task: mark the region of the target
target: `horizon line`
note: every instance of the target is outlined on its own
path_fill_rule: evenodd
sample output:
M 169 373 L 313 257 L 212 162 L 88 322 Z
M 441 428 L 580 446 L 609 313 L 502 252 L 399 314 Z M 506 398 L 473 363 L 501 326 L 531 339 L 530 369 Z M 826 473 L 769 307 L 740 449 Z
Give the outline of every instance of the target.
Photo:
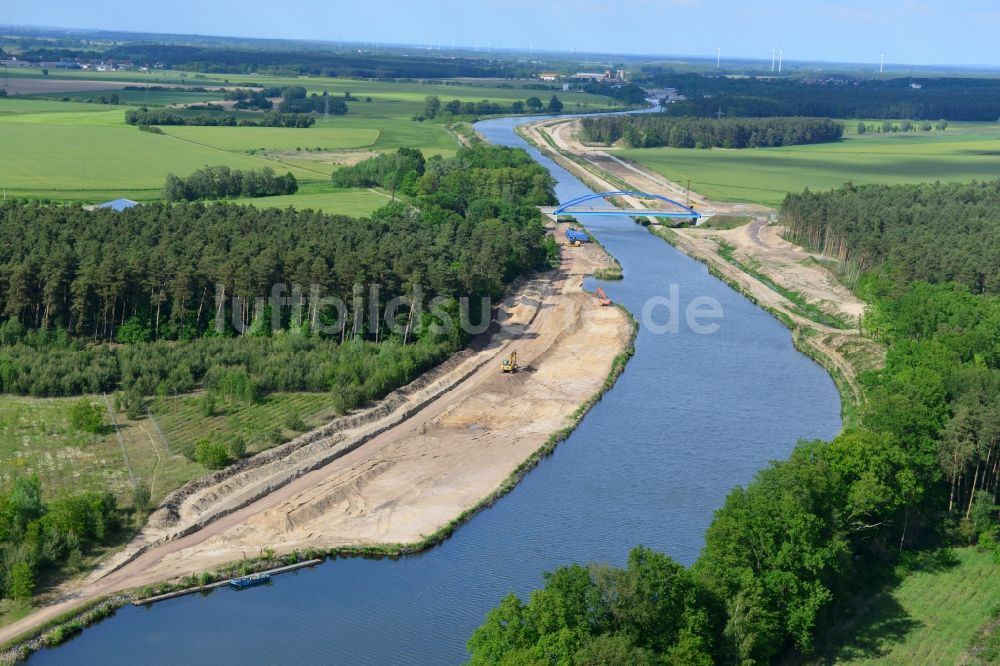
M 450 44 L 446 47 L 439 42 L 438 48 L 422 43 L 369 40 L 322 39 L 298 37 L 265 37 L 229 34 L 157 32 L 120 28 L 97 28 L 75 27 L 34 24 L 16 24 L 0 23 L 0 29 L 93 33 L 126 34 L 153 37 L 215 39 L 235 39 L 268 42 L 290 42 L 306 44 L 351 45 L 375 45 L 369 48 L 405 48 L 435 52 L 462 51 L 488 55 L 497 52 L 531 55 L 537 53 L 578 56 L 579 55 L 700 61 L 716 61 L 716 53 L 702 55 L 686 54 L 608 52 L 540 48 L 533 46 L 488 46 L 484 51 L 479 44 Z M 973 70 L 1000 71 L 1000 65 L 981 64 L 885 62 L 885 67 L 902 68 Z M 829 60 L 813 59 L 794 59 L 784 58 L 784 64 L 811 65 L 836 65 L 858 67 L 871 65 L 875 68 L 880 67 L 879 58 L 870 61 Z M 747 56 L 731 55 L 727 60 L 732 61 L 768 64 L 772 58 L 768 56 Z M 876 72 L 884 75 L 890 72 Z

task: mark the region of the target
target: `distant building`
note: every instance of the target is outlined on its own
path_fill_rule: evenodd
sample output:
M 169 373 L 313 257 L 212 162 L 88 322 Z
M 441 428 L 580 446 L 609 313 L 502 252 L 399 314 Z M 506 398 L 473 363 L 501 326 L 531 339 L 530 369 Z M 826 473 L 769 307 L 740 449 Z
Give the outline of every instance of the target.
M 922 84 L 914 82 L 914 83 L 909 84 L 911 88 L 917 90 L 921 89 L 923 87 Z
M 543 72 L 539 74 L 539 79 L 542 81 L 548 81 L 553 82 L 559 79 L 559 74 L 551 72 Z
M 577 79 L 599 82 L 611 82 L 622 83 L 626 81 L 625 71 L 621 69 L 613 71 L 609 69 L 602 73 L 598 72 L 577 72 L 573 77 Z
M 139 203 L 125 198 L 120 198 L 114 200 L 102 203 L 97 205 L 96 208 L 109 208 L 119 212 L 121 212 L 127 209 L 140 205 Z

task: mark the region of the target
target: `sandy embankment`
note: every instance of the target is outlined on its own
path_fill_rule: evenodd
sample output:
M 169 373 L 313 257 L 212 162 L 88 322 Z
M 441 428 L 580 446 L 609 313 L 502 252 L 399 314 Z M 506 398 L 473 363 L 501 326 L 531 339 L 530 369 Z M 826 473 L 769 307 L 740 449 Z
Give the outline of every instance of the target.
M 497 490 L 522 462 L 544 445 L 550 434 L 566 426 L 573 411 L 599 391 L 617 355 L 628 345 L 631 323 L 619 308 L 601 306 L 582 287 L 582 279 L 610 260 L 600 247 L 590 245 L 564 249 L 560 270 L 528 280 L 502 307 L 504 326 L 478 349 L 467 350 L 371 409 L 338 420 L 295 441 L 189 485 L 168 498 L 136 539 L 82 582 L 67 584 L 60 601 L 0 630 L 0 642 L 101 595 L 207 570 L 272 547 L 279 553 L 310 547 L 327 548 L 358 545 L 415 543 L 432 534 Z M 499 362 L 516 348 L 522 371 L 508 376 L 499 372 Z

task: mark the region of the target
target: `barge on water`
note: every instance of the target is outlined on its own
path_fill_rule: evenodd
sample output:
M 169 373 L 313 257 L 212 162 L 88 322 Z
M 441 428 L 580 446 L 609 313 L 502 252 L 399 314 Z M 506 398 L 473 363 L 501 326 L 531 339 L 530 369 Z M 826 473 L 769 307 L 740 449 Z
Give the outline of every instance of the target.
M 270 574 L 266 573 L 260 573 L 231 579 L 229 582 L 230 587 L 237 589 L 243 589 L 264 584 L 270 582 L 271 578 Z

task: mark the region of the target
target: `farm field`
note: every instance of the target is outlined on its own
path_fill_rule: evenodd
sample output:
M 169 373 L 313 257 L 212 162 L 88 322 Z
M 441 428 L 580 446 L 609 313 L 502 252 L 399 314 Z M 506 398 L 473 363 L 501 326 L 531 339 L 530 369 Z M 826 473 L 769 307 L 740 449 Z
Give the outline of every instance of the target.
M 0 154 L 0 185 L 9 195 L 48 198 L 68 201 L 93 199 L 97 193 L 101 201 L 124 196 L 141 201 L 158 199 L 166 176 L 170 173 L 185 175 L 206 165 L 223 165 L 240 169 L 257 169 L 278 164 L 244 154 L 229 152 L 128 127 L 0 122 L 0 144 L 6 148 Z M 297 178 L 316 179 L 316 174 L 292 168 Z
M 379 208 L 391 202 L 391 196 L 378 191 L 358 188 L 345 189 L 337 188 L 326 182 L 311 182 L 303 184 L 297 194 L 236 200 L 240 204 L 251 204 L 260 208 L 286 208 L 290 206 L 297 208 L 311 208 L 327 213 L 360 217 L 369 215 Z
M 855 666 L 970 663 L 963 660 L 963 653 L 1000 604 L 1000 586 L 995 584 L 1000 568 L 991 553 L 973 548 L 963 548 L 954 550 L 955 559 L 953 563 L 910 574 L 890 593 L 879 596 L 873 604 L 854 624 L 854 629 L 836 651 L 820 663 L 850 664 Z
M 1000 123 L 956 123 L 943 132 L 878 135 L 849 134 L 840 143 L 742 150 L 702 150 L 671 148 L 614 149 L 613 154 L 645 166 L 676 182 L 684 183 L 690 178 L 692 189 L 712 199 L 723 201 L 742 201 L 774 206 L 779 205 L 786 193 L 806 189 L 827 190 L 839 187 L 848 181 L 858 184 L 872 183 L 895 184 L 937 181 L 994 180 L 1000 173 Z
M 590 93 L 531 89 L 519 87 L 526 82 L 511 81 L 503 83 L 512 87 L 497 87 L 497 83 L 484 82 L 480 84 L 473 82 L 459 84 L 455 82 L 446 83 L 442 82 L 426 83 L 417 82 L 401 83 L 382 81 L 367 81 L 313 77 L 255 77 L 263 85 L 273 86 L 303 85 L 309 93 L 326 91 L 333 95 L 342 95 L 347 92 L 360 99 L 371 95 L 373 103 L 391 101 L 407 108 L 408 116 L 421 110 L 426 96 L 436 94 L 444 103 L 458 98 L 462 102 L 485 100 L 508 103 L 534 96 L 546 101 L 555 93 L 569 110 L 579 102 L 580 106 L 591 110 L 608 108 L 611 99 Z M 363 103 L 354 103 L 351 108 L 362 114 Z
M 142 201 L 159 200 L 164 180 L 169 173 L 184 175 L 207 165 L 224 165 L 236 169 L 260 169 L 268 166 L 279 172 L 289 170 L 301 181 L 303 193 L 318 194 L 308 186 L 324 186 L 334 167 L 302 161 L 288 162 L 263 155 L 250 155 L 251 151 L 267 150 L 296 152 L 296 148 L 332 150 L 374 144 L 381 138 L 381 132 L 358 122 L 349 127 L 322 125 L 306 129 L 226 127 L 170 127 L 161 135 L 141 131 L 124 123 L 124 108 L 101 105 L 4 98 L 0 100 L 0 144 L 6 148 L 0 154 L 0 186 L 8 196 L 44 199 L 66 202 L 94 203 L 121 197 Z M 384 204 L 384 197 L 365 190 L 345 193 L 327 187 L 320 198 L 297 199 L 285 198 L 265 205 L 302 205 L 345 214 L 367 213 Z M 453 141 L 441 127 L 432 128 L 441 133 L 430 141 L 437 147 L 446 142 L 453 151 Z
M 105 112 L 110 108 L 102 105 L 73 102 L 66 102 L 34 99 L 30 98 L 7 97 L 0 99 L 0 118 L 4 118 L 4 122 L 10 122 L 9 116 L 22 115 L 38 115 L 46 113 L 64 113 Z
M 191 143 L 231 152 L 245 152 L 251 150 L 284 150 L 311 149 L 332 150 L 370 146 L 380 137 L 379 129 L 364 127 L 345 127 L 332 122 L 328 125 L 318 125 L 308 128 L 238 127 L 171 126 L 162 128 L 165 134 Z
M 67 81 L 66 90 L 72 91 L 77 85 L 83 89 L 68 95 L 86 99 L 116 92 L 121 97 L 128 94 L 130 102 L 143 103 L 132 96 L 143 91 L 121 91 L 117 86 L 127 84 L 147 85 L 212 86 L 238 87 L 250 84 L 280 87 L 299 84 L 311 92 L 342 96 L 346 91 L 360 100 L 372 96 L 371 107 L 390 102 L 396 116 L 409 118 L 423 108 L 424 98 L 429 95 L 437 95 L 445 102 L 452 100 L 510 102 L 536 96 L 545 101 L 553 94 L 557 94 L 568 110 L 581 109 L 605 109 L 617 103 L 607 97 L 580 92 L 566 92 L 550 89 L 538 90 L 522 86 L 535 85 L 538 81 L 469 81 L 397 82 L 302 76 L 279 76 L 248 74 L 195 74 L 170 70 L 110 72 L 98 72 L 91 70 L 65 70 L 51 71 L 48 77 L 43 77 L 39 68 L 26 68 L 9 72 L 13 95 L 19 82 L 27 89 L 30 80 L 46 84 L 44 94 L 56 94 L 57 81 Z M 369 115 L 362 107 L 364 102 L 349 103 L 354 114 Z M 186 93 L 198 96 L 191 100 L 201 101 L 203 93 Z M 375 108 L 375 115 L 381 115 L 383 111 Z M 99 88 L 102 82 L 109 84 L 103 89 Z
M 10 95 L 0 101 L 0 186 L 8 196 L 66 202 L 95 203 L 121 197 L 142 201 L 159 200 L 163 183 L 169 172 L 182 176 L 208 165 L 224 165 L 236 169 L 259 169 L 266 166 L 293 172 L 303 185 L 301 193 L 275 201 L 254 201 L 266 206 L 305 206 L 352 214 L 371 212 L 385 201 L 383 197 L 370 191 L 341 192 L 316 189 L 341 162 L 337 151 L 393 151 L 403 146 L 422 149 L 427 155 L 452 156 L 459 145 L 440 124 L 412 120 L 423 110 L 425 96 L 436 95 L 443 100 L 510 102 L 536 96 L 546 101 L 553 91 L 521 88 L 527 82 L 413 82 L 403 83 L 315 77 L 207 75 L 165 71 L 139 72 L 52 71 L 45 77 L 37 67 L 10 71 Z M 302 85 L 310 93 L 328 93 L 342 98 L 347 92 L 358 100 L 349 102 L 349 115 L 320 118 L 311 128 L 225 127 L 162 127 L 163 135 L 141 132 L 123 121 L 128 105 L 167 105 L 186 102 L 208 102 L 220 99 L 221 93 L 162 90 L 122 90 L 125 84 L 204 86 L 240 86 L 251 82 L 265 86 Z M 612 100 L 588 93 L 558 93 L 568 110 L 606 108 Z M 116 93 L 123 103 L 117 106 L 81 102 Z M 69 97 L 73 102 L 25 97 L 19 93 Z M 255 118 L 260 114 L 241 112 L 240 117 Z M 61 81 L 68 92 L 59 91 Z
M 68 97 L 72 100 L 95 100 L 101 96 L 108 97 L 114 94 L 118 96 L 121 104 L 138 105 L 151 105 L 166 106 L 176 104 L 206 103 L 221 99 L 220 92 L 199 92 L 180 90 L 161 90 L 108 88 L 83 91 L 73 91 L 64 93 L 63 96 Z M 47 96 L 59 93 L 46 93 Z

